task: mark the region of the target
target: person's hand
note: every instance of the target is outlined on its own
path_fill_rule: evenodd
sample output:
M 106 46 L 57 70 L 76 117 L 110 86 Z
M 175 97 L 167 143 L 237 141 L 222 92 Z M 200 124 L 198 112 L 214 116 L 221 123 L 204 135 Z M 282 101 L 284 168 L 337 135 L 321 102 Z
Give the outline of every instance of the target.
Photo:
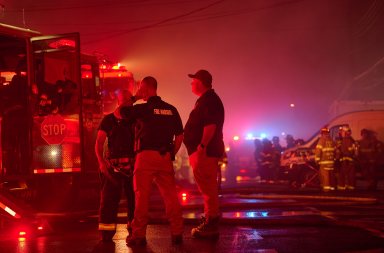
M 110 165 L 109 162 L 105 161 L 107 160 L 101 160 L 103 161 L 99 161 L 99 168 L 101 173 L 107 176 L 109 173 L 108 169 Z
M 109 180 L 113 182 L 117 182 L 116 181 L 112 176 L 109 170 L 109 169 L 111 166 L 111 164 L 106 160 L 101 160 L 103 161 L 99 161 L 99 168 L 101 173 Z
M 197 150 L 198 155 L 201 156 L 205 155 L 206 153 L 206 147 L 202 147 L 201 145 L 198 145 Z
M 139 100 L 144 98 L 145 96 L 145 92 L 143 88 L 141 86 L 137 91 L 135 95 L 136 100 Z

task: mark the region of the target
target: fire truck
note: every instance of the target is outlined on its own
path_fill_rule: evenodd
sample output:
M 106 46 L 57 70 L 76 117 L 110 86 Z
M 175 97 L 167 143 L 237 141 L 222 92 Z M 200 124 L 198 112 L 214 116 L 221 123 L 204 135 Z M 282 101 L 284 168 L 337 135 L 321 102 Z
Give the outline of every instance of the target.
M 119 63 L 112 63 L 105 59 L 99 59 L 100 67 L 101 93 L 103 103 L 103 113 L 106 114 L 110 113 L 116 108 L 117 104 L 116 91 L 120 89 L 127 89 L 133 94 L 137 87 L 137 83 L 135 81 L 132 73 L 127 70 L 127 68 Z
M 20 219 L 38 212 L 65 212 L 83 209 L 97 209 L 99 189 L 98 166 L 94 151 L 96 131 L 103 114 L 102 94 L 99 67 L 101 62 L 94 56 L 80 53 L 80 39 L 78 33 L 45 36 L 36 31 L 16 27 L 0 23 L 0 172 L 0 220 L 5 217 Z

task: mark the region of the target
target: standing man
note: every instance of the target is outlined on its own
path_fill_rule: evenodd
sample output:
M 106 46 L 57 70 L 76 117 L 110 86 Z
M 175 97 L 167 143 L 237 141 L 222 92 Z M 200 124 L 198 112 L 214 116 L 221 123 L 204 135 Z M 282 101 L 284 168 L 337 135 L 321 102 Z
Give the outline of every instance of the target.
M 121 119 L 118 108 L 114 112 L 105 116 L 100 124 L 97 135 L 95 150 L 99 165 L 101 181 L 101 194 L 99 214 L 99 229 L 101 232 L 101 238 L 103 242 L 111 242 L 116 230 L 118 206 L 122 189 L 123 188 L 126 195 L 128 215 L 127 228 L 130 237 L 132 232 L 131 227 L 131 222 L 133 219 L 135 200 L 134 201 L 133 181 L 132 176 L 134 160 L 134 129 L 132 121 Z M 118 102 L 118 106 L 125 105 L 132 106 L 131 96 L 133 95 L 127 90 L 119 90 L 117 94 Z M 106 140 L 108 149 L 104 153 L 104 147 Z
M 196 183 L 204 199 L 204 215 L 199 226 L 193 228 L 191 232 L 193 238 L 215 238 L 219 237 L 218 224 L 220 217 L 217 178 L 217 165 L 224 152 L 223 134 L 224 112 L 224 108 L 221 100 L 212 88 L 212 75 L 206 70 L 200 70 L 193 74 L 187 75 L 192 78 L 191 84 L 193 93 L 199 97 L 196 102 L 194 108 L 190 114 L 184 130 L 184 142 L 188 152 L 190 163 L 192 167 Z
M 138 104 L 133 107 L 123 107 L 120 111 L 123 116 L 129 118 L 133 117 L 136 121 L 135 146 L 136 154 L 136 160 L 134 170 L 134 185 L 136 201 L 136 206 L 132 226 L 133 236 L 126 240 L 128 246 L 142 246 L 146 245 L 146 230 L 148 222 L 148 211 L 152 181 L 156 184 L 163 198 L 166 210 L 166 214 L 170 222 L 170 227 L 172 238 L 172 244 L 182 244 L 183 222 L 181 206 L 178 199 L 172 161 L 174 156 L 178 152 L 183 140 L 183 127 L 181 119 L 176 108 L 162 100 L 157 94 L 157 80 L 150 76 L 144 78 L 141 82 L 138 94 L 146 103 L 142 104 Z
M 335 179 L 334 178 L 334 166 L 335 158 L 336 146 L 335 142 L 331 139 L 329 128 L 325 127 L 321 129 L 321 135 L 315 149 L 315 160 L 319 165 L 319 170 L 320 182 L 322 187 L 322 191 L 327 192 L 335 189 L 334 184 Z

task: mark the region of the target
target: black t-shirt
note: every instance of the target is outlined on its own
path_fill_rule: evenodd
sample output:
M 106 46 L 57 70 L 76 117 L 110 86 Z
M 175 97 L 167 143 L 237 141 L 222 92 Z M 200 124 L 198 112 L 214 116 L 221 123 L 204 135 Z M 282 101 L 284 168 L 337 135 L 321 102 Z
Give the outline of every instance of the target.
M 133 122 L 126 119 L 119 119 L 115 117 L 113 113 L 112 113 L 105 116 L 101 122 L 98 130 L 104 131 L 107 135 L 108 139 L 108 149 L 110 158 L 114 158 L 133 157 L 134 155 L 134 131 Z
M 138 151 L 143 150 L 173 151 L 172 145 L 174 140 L 174 136 L 179 135 L 183 133 L 183 125 L 179 113 L 175 107 L 165 102 L 158 96 L 153 96 L 148 99 L 147 103 L 142 104 L 138 104 L 132 107 L 123 107 L 120 112 L 124 118 L 136 119 L 135 131 L 137 147 Z
M 203 130 L 205 126 L 212 124 L 216 124 L 216 130 L 213 137 L 207 146 L 207 156 L 214 157 L 221 157 L 224 152 L 223 134 L 224 112 L 224 108 L 221 100 L 214 90 L 210 89 L 197 99 L 194 109 L 190 112 L 189 118 L 185 126 L 184 131 L 184 143 L 186 146 L 189 155 L 196 151 L 198 146 L 202 140 Z

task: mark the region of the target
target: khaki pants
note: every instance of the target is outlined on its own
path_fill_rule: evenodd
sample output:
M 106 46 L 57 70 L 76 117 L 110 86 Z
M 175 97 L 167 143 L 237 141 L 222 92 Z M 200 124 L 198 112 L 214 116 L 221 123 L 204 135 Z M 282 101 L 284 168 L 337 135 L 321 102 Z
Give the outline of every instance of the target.
M 146 229 L 148 222 L 148 211 L 152 181 L 155 182 L 163 198 L 166 210 L 166 214 L 170 222 L 171 235 L 178 235 L 183 233 L 183 222 L 181 206 L 178 199 L 172 163 L 169 152 L 162 156 L 158 151 L 145 150 L 137 154 L 135 163 L 134 174 L 135 206 L 134 219 L 132 224 L 133 236 L 136 237 L 146 237 Z
M 203 196 L 204 202 L 204 214 L 206 218 L 211 217 L 216 217 L 220 215 L 219 210 L 218 186 L 217 177 L 217 171 L 219 158 L 213 157 L 208 157 L 204 155 L 199 156 L 197 152 L 195 152 L 189 156 L 190 165 L 192 166 L 195 180 L 200 192 Z

